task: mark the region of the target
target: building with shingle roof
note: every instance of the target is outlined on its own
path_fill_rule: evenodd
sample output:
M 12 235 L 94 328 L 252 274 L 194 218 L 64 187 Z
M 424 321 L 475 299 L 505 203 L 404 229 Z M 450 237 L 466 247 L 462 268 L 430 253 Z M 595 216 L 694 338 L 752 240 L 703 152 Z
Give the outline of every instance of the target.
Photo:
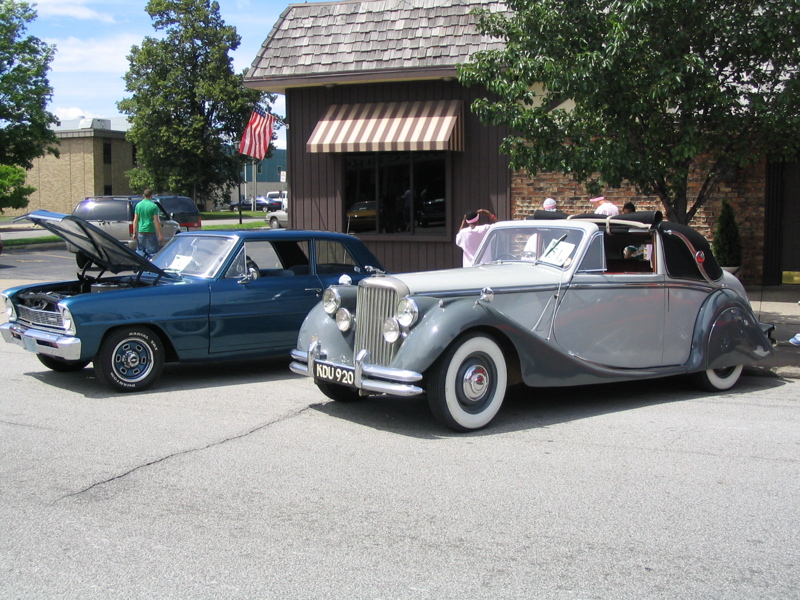
M 473 99 L 487 95 L 483 89 L 462 87 L 456 80 L 458 66 L 477 50 L 497 47 L 499 42 L 478 33 L 473 9 L 505 10 L 503 3 L 474 0 L 397 0 L 349 1 L 288 5 L 265 40 L 246 77 L 245 86 L 286 95 L 288 185 L 291 201 L 291 226 L 357 233 L 392 271 L 453 267 L 461 264 L 461 252 L 453 242 L 464 212 L 485 207 L 503 218 L 510 218 L 508 158 L 498 151 L 506 129 L 485 126 L 468 110 Z

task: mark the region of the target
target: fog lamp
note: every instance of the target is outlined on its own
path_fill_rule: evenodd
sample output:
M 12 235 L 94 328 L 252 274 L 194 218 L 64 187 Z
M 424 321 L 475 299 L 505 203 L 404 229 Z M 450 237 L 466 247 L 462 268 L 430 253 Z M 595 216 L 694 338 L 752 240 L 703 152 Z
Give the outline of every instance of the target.
M 391 344 L 396 342 L 400 337 L 401 331 L 401 327 L 396 318 L 390 317 L 385 320 L 383 326 L 383 334 L 385 341 Z
M 343 332 L 347 332 L 352 326 L 353 319 L 350 311 L 345 308 L 340 308 L 336 313 L 336 323 L 339 330 Z

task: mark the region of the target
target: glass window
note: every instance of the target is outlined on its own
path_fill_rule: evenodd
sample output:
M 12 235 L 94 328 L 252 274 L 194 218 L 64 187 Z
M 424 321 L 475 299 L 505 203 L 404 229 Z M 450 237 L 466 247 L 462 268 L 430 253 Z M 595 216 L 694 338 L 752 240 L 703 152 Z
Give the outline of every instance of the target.
M 345 157 L 345 173 L 344 192 L 346 212 L 344 230 L 349 233 L 446 235 L 447 194 L 446 183 L 446 152 L 387 152 L 350 154 Z
M 360 269 L 348 250 L 340 242 L 328 240 L 321 240 L 316 242 L 317 260 L 317 273 L 322 274 L 341 273 L 350 272 L 355 273 L 360 271 Z

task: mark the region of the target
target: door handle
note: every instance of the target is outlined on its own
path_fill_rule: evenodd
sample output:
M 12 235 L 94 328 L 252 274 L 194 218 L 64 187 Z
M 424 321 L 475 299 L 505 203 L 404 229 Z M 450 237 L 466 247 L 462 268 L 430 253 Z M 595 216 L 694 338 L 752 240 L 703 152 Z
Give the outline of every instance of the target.
M 317 294 L 321 293 L 323 291 L 322 288 L 305 288 L 305 291 L 311 291 L 316 293 Z

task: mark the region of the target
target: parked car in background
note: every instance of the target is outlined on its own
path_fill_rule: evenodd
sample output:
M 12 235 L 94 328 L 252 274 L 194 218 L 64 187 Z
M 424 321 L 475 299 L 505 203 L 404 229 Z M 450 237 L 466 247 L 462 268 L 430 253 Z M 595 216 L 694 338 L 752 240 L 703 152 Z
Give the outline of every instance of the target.
M 288 210 L 288 192 L 284 190 L 285 191 L 271 191 L 267 193 L 266 197 L 271 200 L 275 201 L 279 201 L 279 203 L 276 203 L 277 208 L 274 210 Z
M 689 227 L 663 221 L 660 212 L 605 217 L 600 215 L 552 219 L 543 210 L 534 220 L 501 222 L 493 225 L 479 247 L 473 267 L 367 278 L 356 286 L 337 284 L 328 289 L 302 325 L 290 369 L 313 378 L 323 395 L 344 402 L 368 393 L 402 397 L 426 394 L 432 413 L 441 423 L 457 431 L 477 430 L 489 424 L 501 408 L 507 387 L 517 384 L 546 388 L 638 380 L 689 374 L 706 390 L 727 390 L 736 383 L 744 366 L 772 355 L 771 325 L 759 325 L 740 282 L 718 266 L 704 237 Z M 640 258 L 627 258 L 631 248 L 644 248 Z
M 271 228 L 276 229 L 283 228 L 287 228 L 289 225 L 288 211 L 282 209 L 270 213 L 266 213 L 266 219 L 269 224 Z
M 2 293 L 8 322 L 0 326 L 3 340 L 35 353 L 42 364 L 55 371 L 77 371 L 92 363 L 99 379 L 118 391 L 139 391 L 156 382 L 165 362 L 221 361 L 287 354 L 296 344 L 299 328 L 309 310 L 318 302 L 325 288 L 344 280 L 357 281 L 382 265 L 356 237 L 331 232 L 287 230 L 192 231 L 175 237 L 149 262 L 103 230 L 78 217 L 38 210 L 25 217 L 79 248 L 102 271 L 95 277 L 86 268 L 72 281 L 18 286 Z
M 241 210 L 262 211 L 273 211 L 282 208 L 282 202 L 278 199 L 274 199 L 263 196 L 256 196 L 258 197 L 241 200 Z M 230 210 L 238 210 L 240 202 L 235 201 L 230 204 Z
M 153 197 L 153 200 L 160 205 L 171 219 L 179 223 L 181 231 L 198 231 L 202 229 L 202 221 L 201 214 L 196 204 L 192 198 L 184 196 L 165 194 L 158 194 Z
M 377 223 L 377 201 L 361 201 L 353 204 L 346 213 L 346 232 L 357 232 L 374 231 Z
M 135 205 L 144 197 L 131 195 L 129 196 L 100 196 L 88 197 L 79 203 L 73 211 L 73 215 L 88 222 L 112 236 L 117 241 L 133 249 L 137 246 L 136 240 L 132 240 Z M 181 231 L 180 223 L 171 218 L 159 199 L 152 199 L 160 207 L 159 216 L 162 225 L 163 245 Z M 67 249 L 76 254 L 76 261 L 79 267 L 83 268 L 88 262 L 88 256 L 80 250 L 78 246 L 68 241 Z

